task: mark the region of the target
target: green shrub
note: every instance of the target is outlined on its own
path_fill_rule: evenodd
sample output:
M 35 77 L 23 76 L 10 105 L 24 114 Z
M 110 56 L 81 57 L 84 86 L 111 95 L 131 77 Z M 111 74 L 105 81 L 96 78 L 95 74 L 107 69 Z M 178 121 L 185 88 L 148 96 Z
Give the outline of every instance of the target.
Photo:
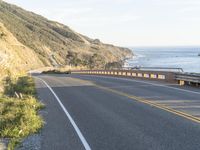
M 28 136 L 29 134 L 37 132 L 42 126 L 43 124 L 42 118 L 36 112 L 44 106 L 36 100 L 36 99 L 32 97 L 28 97 L 22 100 L 21 100 L 14 98 L 9 98 L 3 97 L 5 98 L 0 98 L 1 107 L 0 108 L 0 134 L 1 137 L 12 138 L 18 138 Z
M 44 71 L 41 73 L 48 74 L 70 74 L 72 72 L 68 71 L 62 71 L 54 69 L 52 70 Z
M 5 89 L 4 94 L 11 97 L 17 96 L 14 94 L 18 93 L 17 94 L 29 95 L 34 96 L 36 93 L 34 82 L 32 78 L 27 76 L 22 76 L 24 77 L 20 77 L 16 80 L 17 79 L 12 79 L 11 77 L 7 77 L 5 81 Z
M 5 138 L 9 138 L 10 140 L 8 146 L 8 150 L 13 150 L 15 146 L 19 143 L 21 139 L 33 133 L 36 133 L 42 127 L 44 122 L 43 121 L 40 115 L 38 115 L 38 111 L 45 106 L 42 103 L 37 101 L 36 96 L 36 91 L 34 86 L 34 82 L 32 78 L 27 76 L 23 76 L 16 79 L 10 78 L 12 77 L 7 77 L 4 83 L 5 85 L 5 91 L 3 96 L 0 96 L 0 137 Z

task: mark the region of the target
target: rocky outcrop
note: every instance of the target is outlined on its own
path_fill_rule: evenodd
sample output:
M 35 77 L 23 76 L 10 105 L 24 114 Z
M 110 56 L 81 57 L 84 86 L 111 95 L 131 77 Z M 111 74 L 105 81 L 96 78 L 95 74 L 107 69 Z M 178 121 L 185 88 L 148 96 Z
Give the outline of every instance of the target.
M 51 21 L 43 17 L 32 12 L 27 11 L 19 7 L 0 1 L 0 21 L 15 38 L 22 44 L 33 51 L 42 62 L 46 66 L 53 66 L 50 56 L 52 56 L 58 64 L 67 65 L 81 65 L 86 66 L 90 65 L 94 55 L 100 58 L 98 62 L 94 62 L 93 66 L 100 67 L 104 67 L 108 63 L 117 62 L 132 56 L 132 51 L 126 48 L 117 47 L 112 45 L 102 43 L 99 39 L 92 39 L 78 33 L 74 31 L 67 26 L 57 22 Z M 73 62 L 76 64 L 69 64 L 67 56 L 70 50 L 76 57 L 77 62 Z M 0 37 L 4 36 L 3 33 L 0 33 Z

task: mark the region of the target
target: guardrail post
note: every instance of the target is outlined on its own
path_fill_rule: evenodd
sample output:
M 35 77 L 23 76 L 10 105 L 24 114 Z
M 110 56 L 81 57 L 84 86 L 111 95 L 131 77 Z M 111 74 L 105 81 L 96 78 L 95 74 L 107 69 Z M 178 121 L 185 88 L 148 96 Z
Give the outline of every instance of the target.
M 180 87 L 181 86 L 185 85 L 185 81 L 181 80 L 179 82 Z
M 138 75 L 136 73 L 132 73 L 132 76 L 135 77 Z

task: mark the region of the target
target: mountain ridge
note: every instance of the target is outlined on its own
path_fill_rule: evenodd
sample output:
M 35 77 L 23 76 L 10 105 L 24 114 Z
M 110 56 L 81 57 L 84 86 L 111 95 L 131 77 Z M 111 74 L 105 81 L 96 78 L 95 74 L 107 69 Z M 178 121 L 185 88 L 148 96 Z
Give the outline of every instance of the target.
M 40 62 L 38 66 L 54 66 L 56 61 L 59 66 L 67 65 L 82 66 L 86 66 L 89 68 L 104 68 L 107 64 L 115 62 L 120 62 L 127 58 L 132 57 L 132 53 L 130 49 L 115 46 L 110 44 L 103 44 L 100 40 L 96 39 L 92 39 L 86 36 L 76 32 L 67 26 L 58 22 L 49 20 L 42 16 L 29 11 L 27 11 L 15 5 L 0 0 L 0 22 L 7 32 L 10 32 L 17 41 L 26 47 L 34 53 L 38 57 Z M 52 62 L 52 56 L 54 60 L 55 58 L 55 62 Z M 33 58 L 28 58 L 24 57 L 24 59 L 31 59 Z M 31 69 L 28 66 L 27 69 Z

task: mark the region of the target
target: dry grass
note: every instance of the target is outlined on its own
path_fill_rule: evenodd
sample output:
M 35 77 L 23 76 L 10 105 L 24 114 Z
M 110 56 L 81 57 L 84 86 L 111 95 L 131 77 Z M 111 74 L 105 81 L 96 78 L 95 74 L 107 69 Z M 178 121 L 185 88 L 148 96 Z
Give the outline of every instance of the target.
M 5 86 L 5 90 L 4 94 L 0 97 L 0 137 L 5 138 L 9 138 L 10 140 L 8 147 L 11 150 L 19 143 L 21 139 L 33 133 L 35 133 L 43 126 L 43 122 L 42 117 L 38 115 L 38 111 L 43 107 L 42 103 L 38 102 L 35 96 L 36 93 L 33 80 L 32 78 L 27 76 L 24 76 L 14 80 L 9 78 L 7 78 Z
M 44 66 L 40 60 L 34 52 L 34 51 L 20 43 L 13 35 L 13 34 L 8 31 L 2 23 L 0 23 L 0 32 L 4 33 L 4 36 L 0 38 L 0 66 L 1 72 L 0 70 L 0 75 L 5 75 L 7 74 L 9 70 L 11 70 L 13 75 L 17 75 L 20 71 L 21 74 L 22 72 L 24 73 L 29 70 L 32 69 Z

